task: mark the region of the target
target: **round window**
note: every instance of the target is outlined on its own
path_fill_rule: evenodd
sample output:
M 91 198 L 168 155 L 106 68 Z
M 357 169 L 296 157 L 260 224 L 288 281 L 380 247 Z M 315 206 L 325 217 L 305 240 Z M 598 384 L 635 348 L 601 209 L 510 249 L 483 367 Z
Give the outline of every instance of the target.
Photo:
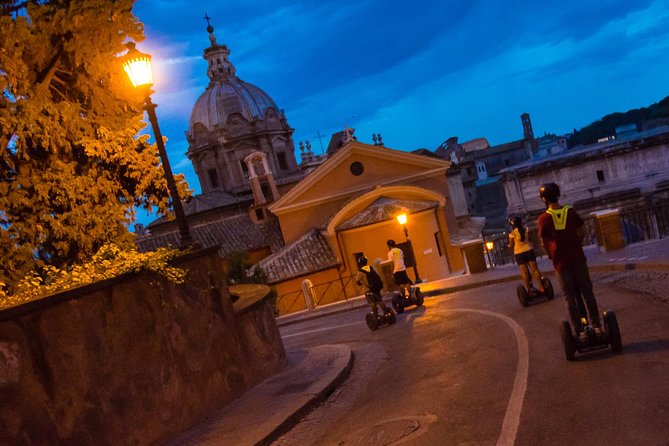
M 361 162 L 355 161 L 357 162 L 353 162 L 350 166 L 350 170 L 353 175 L 357 176 L 361 175 L 364 171 L 364 166 Z

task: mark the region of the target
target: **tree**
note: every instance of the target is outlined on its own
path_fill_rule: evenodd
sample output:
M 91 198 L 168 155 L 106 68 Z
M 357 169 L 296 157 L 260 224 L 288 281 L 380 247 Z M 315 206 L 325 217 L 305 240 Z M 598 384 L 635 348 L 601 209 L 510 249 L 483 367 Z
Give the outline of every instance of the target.
M 156 147 L 148 143 L 148 135 L 138 136 L 144 127 L 142 97 L 134 91 L 120 65 L 119 55 L 125 52 L 125 41 L 143 41 L 143 26 L 131 11 L 135 0 L 36 0 L 23 2 L 0 0 L 0 178 L 0 281 L 14 283 L 28 271 L 47 265 L 63 267 L 85 259 L 107 242 L 126 247 L 133 241 L 127 226 L 133 222 L 136 209 L 142 208 L 168 214 L 169 198 Z M 176 177 L 182 197 L 188 194 L 187 185 L 181 175 Z

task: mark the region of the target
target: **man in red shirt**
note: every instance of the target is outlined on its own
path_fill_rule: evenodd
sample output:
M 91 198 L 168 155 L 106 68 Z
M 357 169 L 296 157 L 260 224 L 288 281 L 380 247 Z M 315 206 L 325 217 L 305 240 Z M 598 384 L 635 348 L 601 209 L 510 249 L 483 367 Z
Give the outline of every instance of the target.
M 586 258 L 583 251 L 582 243 L 585 233 L 583 221 L 575 210 L 569 206 L 563 206 L 559 205 L 560 190 L 558 185 L 554 183 L 548 183 L 541 186 L 540 195 L 547 207 L 546 211 L 539 216 L 538 221 L 539 237 L 552 262 L 562 289 L 565 295 L 568 310 L 577 334 L 584 329 L 582 320 L 584 316 L 580 296 L 584 298 L 590 320 L 596 333 L 600 332 L 600 318 L 597 304 L 593 291 Z

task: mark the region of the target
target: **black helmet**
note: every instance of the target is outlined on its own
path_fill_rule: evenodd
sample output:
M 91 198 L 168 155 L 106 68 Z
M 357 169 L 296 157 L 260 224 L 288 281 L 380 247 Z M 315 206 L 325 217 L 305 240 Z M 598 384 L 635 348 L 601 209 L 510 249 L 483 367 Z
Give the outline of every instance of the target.
M 363 267 L 363 266 L 367 265 L 368 261 L 366 257 L 364 256 L 360 256 L 357 261 L 359 267 Z
M 390 240 L 387 240 L 387 246 L 391 248 L 395 247 L 396 246 L 396 242 L 392 239 L 388 239 Z
M 540 187 L 539 194 L 541 198 L 551 203 L 557 203 L 559 199 L 560 195 L 560 189 L 558 185 L 554 183 L 545 183 Z

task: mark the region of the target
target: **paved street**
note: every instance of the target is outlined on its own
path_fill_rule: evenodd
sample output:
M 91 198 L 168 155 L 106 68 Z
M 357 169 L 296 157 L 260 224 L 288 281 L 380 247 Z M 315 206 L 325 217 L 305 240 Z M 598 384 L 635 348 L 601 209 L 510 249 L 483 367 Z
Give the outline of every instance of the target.
M 382 445 L 402 441 L 407 445 L 596 445 L 669 445 L 669 379 L 669 296 L 666 271 L 623 271 L 594 273 L 595 289 L 601 309 L 614 308 L 620 324 L 624 348 L 622 356 L 606 350 L 578 356 L 575 362 L 566 362 L 558 330 L 558 321 L 567 317 L 562 297 L 524 308 L 519 305 L 513 281 L 426 299 L 425 308 L 410 309 L 394 324 L 370 333 L 364 322 L 364 308 L 283 326 L 281 330 L 287 350 L 330 344 L 348 344 L 356 356 L 349 378 L 322 404 L 273 445 Z

